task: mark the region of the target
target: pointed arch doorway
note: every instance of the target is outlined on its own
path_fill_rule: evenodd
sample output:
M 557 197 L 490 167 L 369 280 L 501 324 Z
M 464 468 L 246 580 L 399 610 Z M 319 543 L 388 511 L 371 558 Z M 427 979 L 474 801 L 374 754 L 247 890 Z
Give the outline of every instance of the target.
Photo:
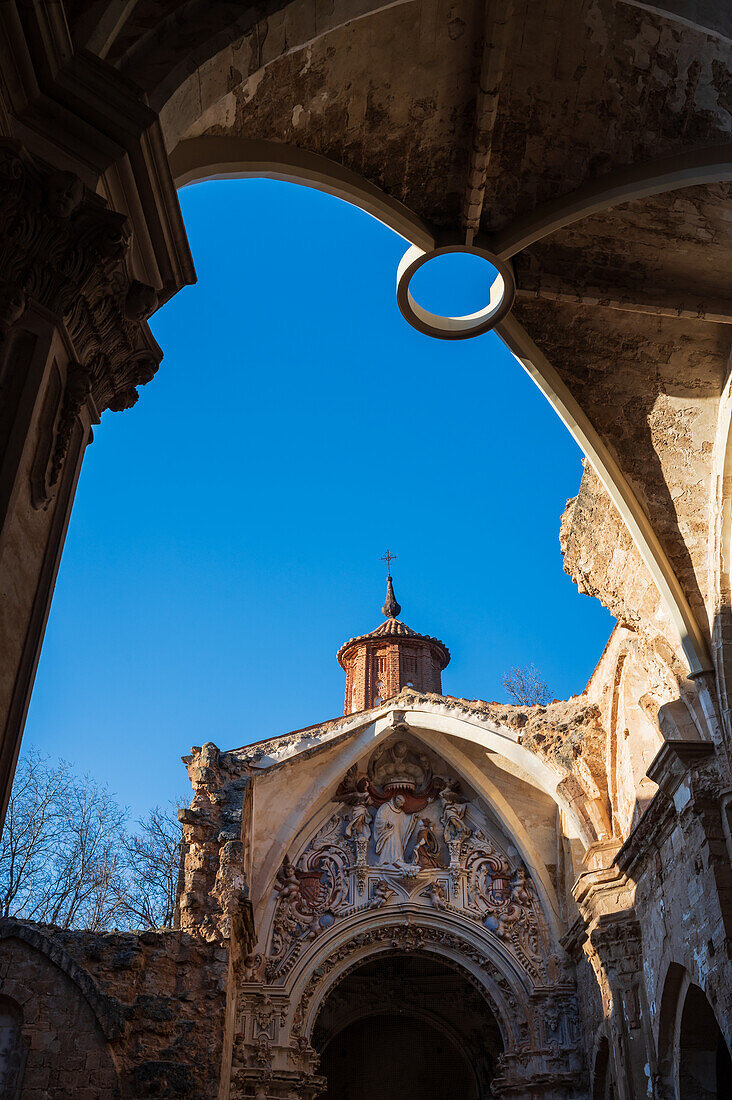
M 389 954 L 368 960 L 347 975 L 324 1001 L 315 1024 L 312 1043 L 321 1056 L 320 1071 L 328 1081 L 323 1100 L 418 1100 L 428 1095 L 433 1100 L 488 1100 L 503 1045 L 499 1027 L 485 1000 L 464 975 L 443 960 L 423 953 Z

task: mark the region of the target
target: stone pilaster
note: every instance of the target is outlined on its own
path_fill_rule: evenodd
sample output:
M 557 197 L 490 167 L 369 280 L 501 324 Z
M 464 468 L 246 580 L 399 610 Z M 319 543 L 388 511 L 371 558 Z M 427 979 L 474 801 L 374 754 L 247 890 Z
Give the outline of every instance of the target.
M 15 139 L 0 139 L 0 157 L 0 389 L 0 650 L 4 654 L 0 679 L 0 782 L 3 811 L 6 805 L 60 557 L 84 450 L 92 436 L 91 427 L 104 409 L 126 409 L 137 400 L 137 388 L 153 378 L 162 355 L 144 322 L 157 303 L 156 291 L 129 277 L 127 262 L 131 236 L 127 218 L 111 210 L 71 172 L 58 170 L 28 153 Z
M 136 402 L 137 388 L 152 379 L 162 356 L 145 322 L 149 314 L 196 277 L 159 123 L 140 89 L 108 63 L 88 52 L 76 52 L 62 6 L 43 0 L 8 0 L 0 6 L 0 293 L 0 640 L 4 660 L 0 674 L 0 827 L 8 797 L 80 465 L 94 423 L 104 409 L 123 410 Z
M 650 1032 L 643 980 L 643 958 L 640 925 L 631 910 L 616 915 L 608 914 L 599 918 L 591 933 L 585 949 L 598 974 L 603 973 L 609 987 L 606 991 L 614 1046 L 617 1091 L 621 1100 L 641 1100 L 649 1095 L 649 1084 L 654 1075 L 655 1058 Z

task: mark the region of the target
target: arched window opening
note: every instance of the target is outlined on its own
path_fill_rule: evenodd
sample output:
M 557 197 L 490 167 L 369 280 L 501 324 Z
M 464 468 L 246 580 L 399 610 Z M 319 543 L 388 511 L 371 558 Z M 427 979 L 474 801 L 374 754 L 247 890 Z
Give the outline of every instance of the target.
M 684 1003 L 680 1024 L 679 1041 L 678 1086 L 679 1100 L 728 1100 L 732 1095 L 732 1059 L 712 1009 L 703 991 L 697 985 L 690 985 Z
M 615 1094 L 612 1077 L 609 1043 L 606 1036 L 602 1036 L 599 1040 L 595 1057 L 592 1084 L 592 1100 L 615 1100 Z
M 23 1019 L 21 1007 L 10 998 L 0 997 L 0 1096 L 8 1100 L 15 1100 L 19 1097 L 24 1061 L 22 1039 L 22 1029 Z
M 328 1081 L 323 1100 L 411 1100 L 433 1100 L 489 1100 L 490 1086 L 503 1045 L 498 1026 L 482 995 L 463 974 L 430 954 L 382 956 L 364 963 L 339 983 L 324 1002 L 316 1021 L 311 1044 L 321 1053 L 320 1071 Z

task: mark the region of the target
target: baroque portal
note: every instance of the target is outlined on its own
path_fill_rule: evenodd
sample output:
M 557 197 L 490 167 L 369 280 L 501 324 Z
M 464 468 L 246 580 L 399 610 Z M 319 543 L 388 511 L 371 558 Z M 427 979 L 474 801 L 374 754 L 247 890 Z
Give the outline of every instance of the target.
M 472 923 L 494 934 L 537 980 L 547 978 L 548 937 L 531 882 L 515 846 L 506 840 L 490 822 L 475 795 L 463 791 L 460 781 L 448 772 L 445 763 L 400 736 L 375 750 L 362 772 L 353 764 L 332 796 L 337 805 L 295 861 L 286 855 L 274 885 L 278 896 L 267 960 L 267 973 L 274 978 L 291 968 L 303 947 L 344 917 L 377 911 L 383 917 L 391 907 L 410 906 Z
M 489 776 L 464 753 L 459 736 L 444 736 L 444 696 L 420 694 L 414 683 L 420 665 L 429 679 L 439 675 L 450 655 L 440 641 L 414 632 L 394 617 L 398 609 L 390 580 L 383 626 L 346 644 L 338 655 L 348 672 L 346 711 L 358 692 L 373 705 L 334 722 L 205 760 L 206 784 L 215 775 L 223 821 L 243 782 L 254 794 L 243 802 L 242 832 L 249 854 L 255 937 L 234 965 L 237 986 L 231 1082 L 233 1097 L 324 1097 L 357 1100 L 377 1095 L 413 1100 L 425 1094 L 446 1100 L 456 1094 L 480 1100 L 496 1095 L 581 1096 L 584 1078 L 576 984 L 572 965 L 558 934 L 559 917 L 549 849 L 527 831 L 527 818 L 548 841 L 556 819 L 556 805 L 543 793 L 534 807 L 530 758 Z M 181 923 L 213 920 L 193 896 L 181 896 Z M 236 934 L 236 916 L 220 870 L 221 926 Z M 389 676 L 401 692 L 379 710 L 379 697 Z M 190 759 L 195 784 L 204 756 Z M 511 803 L 525 800 L 523 822 Z M 189 824 L 198 822 L 195 798 Z M 401 689 L 400 674 L 413 683 Z
M 449 1081 L 464 1081 L 465 1095 L 481 1100 L 501 1091 L 510 1092 L 541 1074 L 549 1091 L 573 1088 L 580 1074 L 575 988 L 564 953 L 550 931 L 539 894 L 513 838 L 507 836 L 477 793 L 432 749 L 411 731 L 402 714 L 396 712 L 379 745 L 346 769 L 329 801 L 303 828 L 277 869 L 257 952 L 242 976 L 236 1078 L 243 1097 L 255 1089 L 263 1069 L 252 1061 L 266 1056 L 265 1078 L 284 1089 L 293 1072 L 282 1056 L 292 1057 L 293 1043 L 310 1072 L 309 1089 L 325 1088 L 325 1096 L 359 1099 L 373 1095 L 367 1053 L 378 1049 L 393 1068 L 390 1087 L 407 1100 L 423 1095 L 424 1079 L 433 1079 L 434 1097 L 451 1097 Z M 267 1005 L 268 1030 L 258 1029 L 263 1003 Z M 268 1026 L 276 1001 L 279 1005 L 277 1029 Z

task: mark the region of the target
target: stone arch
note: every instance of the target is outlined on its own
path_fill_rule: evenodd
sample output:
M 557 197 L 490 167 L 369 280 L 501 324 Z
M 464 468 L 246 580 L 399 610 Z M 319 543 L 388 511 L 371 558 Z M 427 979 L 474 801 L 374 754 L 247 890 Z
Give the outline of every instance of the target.
M 324 192 L 360 208 L 409 242 L 428 250 L 435 246 L 434 232 L 407 207 L 356 173 L 325 156 L 279 142 L 247 139 L 235 136 L 204 136 L 181 142 L 171 154 L 171 168 L 176 186 L 180 188 L 198 182 L 223 179 L 265 178 L 293 183 Z
M 314 13 L 311 0 L 292 0 L 283 9 L 240 7 L 222 3 L 198 4 L 200 13 L 194 24 L 195 31 L 176 14 L 167 20 L 163 32 L 158 26 L 148 42 L 141 40 L 123 63 L 127 74 L 145 89 L 152 107 L 160 112 L 169 142 L 181 133 L 232 89 L 225 76 L 234 68 L 242 76 L 242 52 L 236 48 L 246 36 L 257 37 L 256 61 L 243 79 L 249 79 L 272 62 L 314 43 L 331 32 L 390 7 L 407 2 L 399 0 L 338 0 L 325 11 Z M 155 49 L 165 39 L 166 64 L 161 65 Z M 202 84 L 199 74 L 204 67 L 209 79 Z M 182 113 L 182 119 L 176 128 L 177 115 Z M 266 33 L 267 23 L 271 25 L 271 34 Z M 262 21 L 265 25 L 265 34 L 261 35 Z
M 606 764 L 608 779 L 608 795 L 613 835 L 617 835 L 619 826 L 618 778 L 617 774 L 618 760 L 618 719 L 620 703 L 620 686 L 628 648 L 627 643 L 621 647 L 618 654 L 612 682 L 612 694 L 607 735 L 606 756 Z
M 316 1021 L 322 1006 L 344 977 L 370 959 L 389 954 L 438 956 L 439 961 L 459 970 L 484 1000 L 504 1047 L 494 1068 L 496 1086 L 517 1095 L 527 1094 L 550 1073 L 556 1082 L 571 1089 L 586 1075 L 583 1057 L 577 1045 L 577 1004 L 571 980 L 551 978 L 548 984 L 532 985 L 508 960 L 498 956 L 490 943 L 480 942 L 474 931 L 449 927 L 440 914 L 421 914 L 408 907 L 381 917 L 373 910 L 361 924 L 349 929 L 300 960 L 293 980 L 284 993 L 288 1001 L 284 1034 L 298 1047 L 310 1049 Z M 272 997 L 277 993 L 276 987 L 270 987 Z
M 109 1040 L 121 1030 L 119 1022 L 92 981 L 58 944 L 51 943 L 34 928 L 8 919 L 0 927 L 1 951 L 11 974 L 23 974 L 25 984 L 14 977 L 3 982 L 2 995 L 18 1005 L 22 1013 L 22 1040 L 25 1074 L 39 1084 L 45 1095 L 58 1096 L 90 1090 L 101 1100 L 118 1100 L 121 1094 L 119 1072 Z
M 605 1030 L 601 1029 L 596 1038 L 592 1061 L 591 1100 L 613 1100 L 614 1092 L 610 1043 Z
M 577 812 L 577 808 L 559 788 L 563 775 L 518 743 L 516 732 L 466 714 L 456 714 L 447 706 L 416 706 L 401 710 L 409 732 L 433 751 L 438 752 L 477 792 L 495 815 L 506 834 L 512 838 L 535 879 L 545 916 L 555 935 L 559 935 L 558 904 L 554 888 L 527 832 L 498 790 L 465 758 L 458 758 L 449 745 L 438 745 L 427 734 L 448 733 L 461 740 L 474 742 L 519 764 L 532 782 L 556 802 L 586 848 L 595 838 L 588 825 Z M 317 815 L 325 815 L 335 789 L 345 773 L 366 751 L 394 732 L 394 704 L 387 704 L 378 716 L 364 728 L 353 728 L 354 737 L 319 771 L 313 771 L 308 790 L 294 800 L 288 818 L 277 831 L 261 866 L 261 877 L 255 887 L 253 901 L 256 910 L 264 898 L 272 901 L 273 883 L 284 858 L 305 828 L 315 831 Z M 266 783 L 278 773 L 273 768 L 256 778 L 255 784 Z M 303 806 L 308 808 L 308 818 L 304 819 Z M 289 761 L 284 761 L 280 767 L 287 768 Z
M 578 837 L 585 848 L 596 842 L 598 837 L 582 799 L 571 799 L 561 785 L 567 773 L 553 764 L 548 763 L 522 745 L 516 731 L 504 728 L 493 722 L 447 704 L 432 708 L 418 704 L 405 711 L 406 719 L 411 729 L 439 735 L 445 733 L 457 739 L 472 742 L 519 765 L 537 787 L 552 798 L 571 825 L 574 837 Z M 484 781 L 479 791 L 497 813 L 509 832 L 515 827 L 504 816 L 504 806 L 494 804 L 492 792 Z M 463 764 L 460 770 L 468 768 Z
M 711 647 L 721 702 L 722 719 L 728 736 L 732 735 L 731 709 L 732 705 L 732 666 L 726 641 L 732 631 L 732 377 L 729 377 L 721 394 L 716 438 L 714 445 L 710 500 L 710 537 L 709 587 L 712 597 Z
M 658 1072 L 665 1100 L 725 1100 L 732 1089 L 732 1058 L 727 1038 L 709 1000 L 701 986 L 695 984 L 687 970 L 678 963 L 672 962 L 667 970 L 660 1007 L 658 1035 Z
M 667 1096 L 673 1097 L 675 1035 L 679 1003 L 682 992 L 688 981 L 688 974 L 683 966 L 672 961 L 668 967 L 662 989 L 659 1013 L 657 1050 L 658 1054 L 658 1068 L 659 1076 L 667 1090 Z
M 524 1017 L 529 1018 L 528 998 L 536 985 L 543 985 L 545 975 L 532 975 L 498 937 L 479 931 L 480 926 L 454 914 L 427 910 L 404 899 L 397 907 L 386 909 L 362 909 L 343 919 L 325 935 L 317 938 L 294 958 L 285 972 L 280 974 L 276 981 L 284 982 L 290 996 L 297 998 L 307 975 L 316 972 L 348 944 L 353 949 L 383 940 L 389 944 L 398 943 L 405 935 L 409 944 L 426 942 L 428 950 L 441 951 L 457 959 L 467 952 L 475 965 L 491 975 L 496 989 L 501 989 L 515 1011 L 517 1003 L 524 1005 Z
M 462 975 L 481 994 L 497 1023 L 505 1049 L 514 1049 L 527 1036 L 530 1024 L 529 1002 L 526 992 L 511 974 L 511 980 L 487 953 L 446 930 L 425 924 L 403 923 L 405 914 L 401 913 L 397 918 L 351 936 L 337 946 L 333 944 L 302 968 L 292 991 L 291 1030 L 294 1035 L 311 1038 L 317 1017 L 326 999 L 347 975 L 377 955 L 420 951 L 434 954 Z
M 431 1090 L 431 1072 L 435 1072 L 435 1095 L 487 1097 L 504 1047 L 497 1020 L 483 992 L 475 986 L 465 968 L 440 956 L 419 952 L 401 954 L 396 952 L 379 952 L 347 969 L 322 1000 L 309 1042 L 322 1056 L 320 1070 L 329 1079 L 330 1070 L 342 1077 L 343 1059 L 350 1047 L 357 1058 L 362 1053 L 364 1042 L 380 1039 L 384 1046 L 383 1054 L 402 1078 L 401 1087 L 414 1088 L 414 1078 L 423 1077 L 421 1094 Z M 405 1023 L 407 1044 L 395 1048 L 389 1032 Z M 366 1058 L 362 1069 L 368 1074 L 374 1059 Z M 449 1080 L 449 1071 L 455 1072 L 455 1080 Z M 402 1093 L 392 1085 L 391 1093 Z M 373 1095 L 367 1086 L 364 1096 Z
M 22 1080 L 25 1058 L 25 1054 L 22 1031 L 24 1020 L 22 1006 L 11 997 L 0 993 L 0 1094 L 12 1100 L 18 1095 Z
M 274 888 L 253 878 L 252 892 L 256 897 L 257 952 L 263 961 L 265 982 L 292 998 L 299 984 L 349 938 L 381 936 L 374 926 L 393 928 L 406 920 L 436 930 L 425 934 L 432 940 L 440 940 L 458 953 L 467 948 L 492 959 L 496 968 L 526 992 L 552 983 L 561 969 L 562 950 L 550 911 L 523 863 L 513 834 L 495 820 L 472 773 L 467 775 L 443 748 L 459 752 L 461 747 L 430 740 L 412 730 L 399 711 L 397 723 L 386 726 L 384 739 L 378 739 L 369 725 L 366 743 L 346 757 L 342 741 L 322 756 L 328 767 L 335 761 L 327 783 L 323 771 L 273 767 L 268 787 L 252 796 L 264 811 L 282 805 L 282 792 L 289 793 L 284 812 L 304 822 L 289 845 L 280 847 L 283 832 L 272 815 L 267 817 L 262 839 L 252 858 L 259 874 L 260 854 L 269 860 L 274 837 L 279 858 Z M 432 864 L 419 862 L 408 838 L 404 841 L 399 874 L 396 865 L 379 866 L 370 822 L 365 835 L 350 832 L 356 809 L 371 814 L 352 798 L 358 781 L 368 782 L 375 743 L 388 747 L 393 737 L 407 741 L 413 768 L 423 766 L 425 802 L 420 804 L 433 838 L 439 837 Z M 443 836 L 440 816 L 451 803 L 436 796 L 450 785 L 463 808 L 468 837 L 457 844 Z M 540 820 L 554 824 L 554 805 L 545 795 Z M 318 790 L 319 804 L 308 814 L 311 790 Z M 257 782 L 268 784 L 265 772 Z M 296 775 L 297 787 L 286 781 Z M 434 785 L 434 777 L 449 777 Z
M 674 569 L 654 527 L 620 462 L 607 442 L 597 430 L 554 365 L 511 313 L 497 325 L 495 330 L 548 400 L 594 469 L 620 515 L 655 583 L 677 631 L 687 666 L 692 674 L 708 672 L 712 666 L 704 624 L 700 623 L 690 604 L 688 596 Z
M 90 1007 L 104 1036 L 108 1040 L 119 1037 L 123 1029 L 122 1019 L 117 1007 L 111 999 L 104 995 L 90 976 L 59 944 L 46 937 L 36 926 L 5 917 L 0 923 L 0 941 L 12 938 L 21 940 L 46 957 L 76 986 Z

